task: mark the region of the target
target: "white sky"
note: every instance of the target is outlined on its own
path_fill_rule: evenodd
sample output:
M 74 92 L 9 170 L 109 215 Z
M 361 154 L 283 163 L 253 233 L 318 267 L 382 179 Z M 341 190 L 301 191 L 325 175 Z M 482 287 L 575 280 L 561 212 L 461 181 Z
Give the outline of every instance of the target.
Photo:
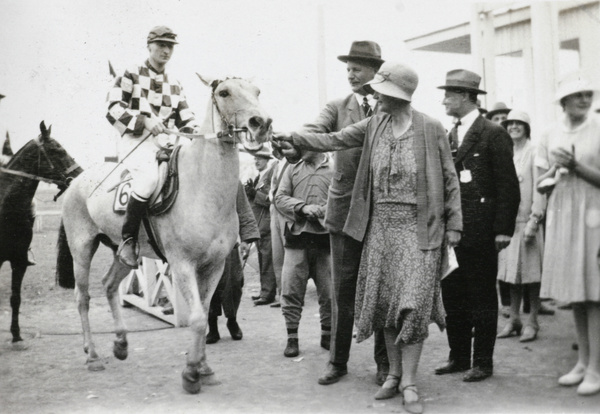
M 149 28 L 163 23 L 177 32 L 179 42 L 167 71 L 182 82 L 190 104 L 198 116 L 203 116 L 209 92 L 196 78 L 195 72 L 214 77 L 235 76 L 251 78 L 262 91 L 261 100 L 273 118 L 275 130 L 292 130 L 315 118 L 320 109 L 317 73 L 318 34 L 317 27 L 318 6 L 324 11 L 327 100 L 343 96 L 350 92 L 346 79 L 345 66 L 335 58 L 347 53 L 353 40 L 375 40 L 381 45 L 384 59 L 405 61 L 416 69 L 420 77 L 420 83 L 414 97 L 414 107 L 448 123 L 441 104 L 442 94 L 436 87 L 444 83 L 446 71 L 459 67 L 470 68 L 471 56 L 407 51 L 403 40 L 419 34 L 469 21 L 471 3 L 467 1 L 349 0 L 179 0 L 44 0 L 0 0 L 0 38 L 2 42 L 2 57 L 0 61 L 0 93 L 8 96 L 0 104 L 0 123 L 4 123 L 12 133 L 14 150 L 38 134 L 41 119 L 53 125 L 53 134 L 84 167 L 102 161 L 103 157 L 114 153 L 115 132 L 105 119 L 105 96 L 112 82 L 108 72 L 109 59 L 118 73 L 131 64 L 141 63 L 148 57 L 145 41 Z

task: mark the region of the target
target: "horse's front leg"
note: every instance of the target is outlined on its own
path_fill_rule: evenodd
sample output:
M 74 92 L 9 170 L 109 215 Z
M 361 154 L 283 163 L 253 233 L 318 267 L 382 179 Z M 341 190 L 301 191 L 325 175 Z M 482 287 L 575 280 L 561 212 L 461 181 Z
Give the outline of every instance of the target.
M 120 262 L 115 254 L 113 257 L 113 263 L 103 278 L 102 282 L 105 288 L 108 301 L 113 317 L 115 327 L 116 339 L 113 345 L 113 353 L 116 358 L 120 360 L 125 360 L 128 354 L 127 329 L 125 325 L 120 306 L 118 289 L 121 282 L 129 273 L 131 270 Z
M 174 274 L 178 279 L 182 294 L 188 304 L 190 311 L 189 323 L 192 334 L 192 341 L 187 356 L 187 364 L 182 374 L 183 389 L 192 394 L 199 393 L 201 388 L 201 377 L 215 374 L 206 363 L 205 347 L 206 349 L 207 307 L 202 302 L 196 271 L 191 265 L 183 266 L 173 266 Z M 218 279 L 222 273 L 224 264 L 221 266 L 215 281 L 209 284 L 201 283 L 205 294 L 204 289 L 209 288 L 211 297 L 218 283 Z M 216 272 L 213 272 L 209 275 L 203 275 L 211 280 L 215 278 Z
M 21 301 L 21 291 L 22 283 L 27 266 L 26 264 L 13 265 L 11 261 L 12 273 L 10 302 L 12 311 L 11 326 L 12 342 L 15 343 L 23 341 L 23 340 L 20 334 L 19 316 Z

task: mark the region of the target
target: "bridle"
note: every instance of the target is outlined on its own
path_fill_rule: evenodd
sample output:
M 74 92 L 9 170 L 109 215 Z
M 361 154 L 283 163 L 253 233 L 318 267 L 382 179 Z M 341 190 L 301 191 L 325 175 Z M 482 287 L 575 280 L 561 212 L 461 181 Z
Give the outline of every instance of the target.
M 74 162 L 68 167 L 63 170 L 57 171 L 57 169 L 45 150 L 44 145 L 39 140 L 35 140 L 35 143 L 38 149 L 37 162 L 37 168 L 38 174 L 33 174 L 23 172 L 4 167 L 0 167 L 0 172 L 22 177 L 33 180 L 35 180 L 57 185 L 61 191 L 54 197 L 54 202 L 67 189 L 74 177 L 69 176 L 71 173 L 81 167 L 72 158 L 70 159 Z M 42 157 L 46 160 L 51 170 L 57 172 L 61 178 L 57 179 L 47 178 L 39 175 L 39 171 L 41 167 Z

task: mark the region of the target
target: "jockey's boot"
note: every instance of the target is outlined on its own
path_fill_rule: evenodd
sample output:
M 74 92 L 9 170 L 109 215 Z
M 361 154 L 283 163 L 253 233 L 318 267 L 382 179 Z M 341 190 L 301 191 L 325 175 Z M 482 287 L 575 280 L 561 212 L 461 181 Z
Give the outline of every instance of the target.
M 122 241 L 117 251 L 120 262 L 129 267 L 134 269 L 138 268 L 138 256 L 139 252 L 138 239 L 138 235 L 141 221 L 146 210 L 148 202 L 140 200 L 134 196 L 132 196 L 128 203 L 125 216 L 125 221 L 122 230 Z

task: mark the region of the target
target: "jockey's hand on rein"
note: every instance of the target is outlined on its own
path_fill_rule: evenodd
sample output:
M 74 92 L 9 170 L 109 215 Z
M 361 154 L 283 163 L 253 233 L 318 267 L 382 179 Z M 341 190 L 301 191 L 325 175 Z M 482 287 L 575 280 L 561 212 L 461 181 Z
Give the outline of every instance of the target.
M 165 127 L 159 119 L 152 117 L 146 117 L 144 121 L 144 127 L 151 132 L 155 136 L 165 131 Z

